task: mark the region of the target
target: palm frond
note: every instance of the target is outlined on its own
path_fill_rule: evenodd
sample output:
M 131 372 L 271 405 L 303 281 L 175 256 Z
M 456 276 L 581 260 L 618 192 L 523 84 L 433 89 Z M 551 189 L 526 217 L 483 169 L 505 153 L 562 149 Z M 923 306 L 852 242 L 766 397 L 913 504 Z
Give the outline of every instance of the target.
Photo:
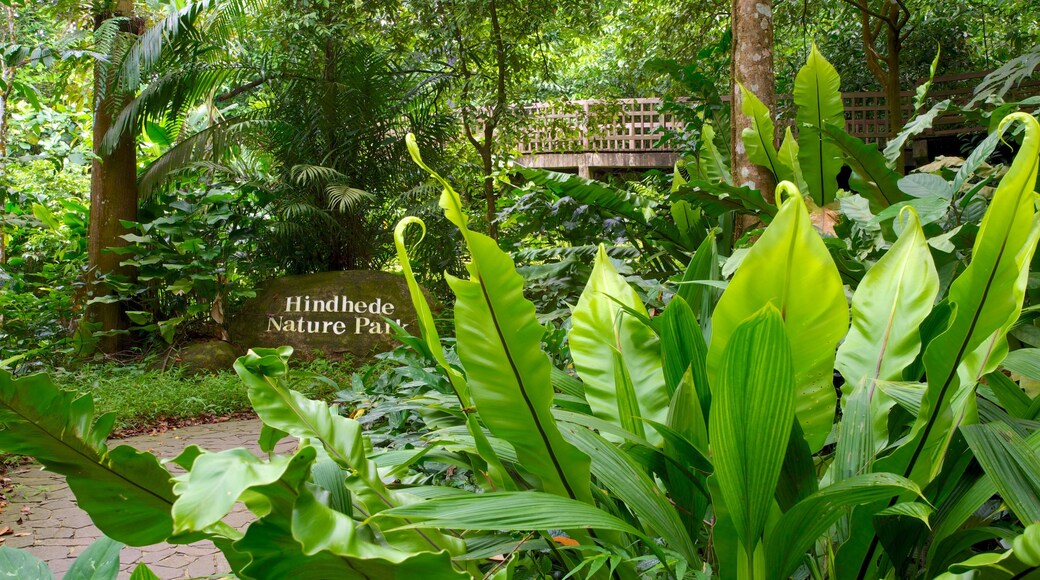
M 529 248 L 516 253 L 515 257 L 518 261 L 529 262 L 545 262 L 551 260 L 563 260 L 576 258 L 586 260 L 593 258 L 599 250 L 597 245 L 586 245 L 584 246 L 552 247 L 544 248 Z M 640 251 L 636 248 L 629 246 L 606 246 L 607 255 L 616 259 L 633 259 L 640 256 Z
M 122 108 L 103 140 L 101 146 L 102 154 L 110 152 L 124 135 L 148 121 L 165 121 L 172 127 L 187 109 L 207 97 L 226 82 L 252 76 L 255 71 L 235 65 L 206 65 L 196 68 L 172 71 L 148 85 L 140 94 Z
M 328 199 L 329 208 L 337 211 L 344 212 L 351 211 L 355 209 L 362 200 L 372 200 L 376 197 L 365 191 L 342 184 L 331 184 L 326 187 L 326 195 Z
M 303 164 L 297 164 L 291 168 L 290 173 L 296 184 L 302 186 L 320 185 L 332 181 L 348 179 L 345 175 L 339 171 L 333 168 L 319 165 Z
M 271 122 L 251 115 L 234 117 L 208 127 L 194 134 L 173 146 L 152 162 L 140 177 L 138 182 L 139 194 L 143 199 L 149 199 L 157 187 L 182 169 L 207 157 L 217 159 L 223 156 L 230 146 L 246 133 Z

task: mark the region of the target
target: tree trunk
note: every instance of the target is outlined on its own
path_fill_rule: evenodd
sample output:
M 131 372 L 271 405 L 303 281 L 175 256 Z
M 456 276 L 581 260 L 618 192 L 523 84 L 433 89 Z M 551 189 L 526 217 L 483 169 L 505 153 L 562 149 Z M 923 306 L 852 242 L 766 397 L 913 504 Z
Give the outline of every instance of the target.
M 478 150 L 482 161 L 484 176 L 483 186 L 486 208 L 486 216 L 488 227 L 488 235 L 493 239 L 498 240 L 497 224 L 495 222 L 497 211 L 495 184 L 492 174 L 493 170 L 493 149 L 494 127 L 490 121 L 485 126 L 485 135 L 484 146 Z
M 747 185 L 760 190 L 764 198 L 771 203 L 774 197 L 775 181 L 768 169 L 752 164 L 748 158 L 741 137 L 742 129 L 750 127 L 750 120 L 741 113 L 741 95 L 737 82 L 741 83 L 758 97 L 770 110 L 774 110 L 775 100 L 775 90 L 773 60 L 773 35 L 772 0 L 733 0 L 731 17 L 733 44 L 732 52 L 731 97 L 732 108 L 731 121 L 731 171 L 735 186 Z
M 93 131 L 94 152 L 98 155 L 92 166 L 88 243 L 88 287 L 92 297 L 109 296 L 113 291 L 102 283 L 94 283 L 98 276 L 110 274 L 127 276 L 133 273 L 131 269 L 120 266 L 121 256 L 105 250 L 129 244 L 119 236 L 130 232 L 119 221 L 137 219 L 138 198 L 136 164 L 136 135 L 134 130 L 126 131 L 112 152 L 103 155 L 101 144 L 113 121 L 115 83 L 105 80 L 115 72 L 104 68 L 112 65 L 98 62 L 95 66 L 95 95 L 104 94 L 104 99 L 95 99 Z M 124 315 L 125 305 L 120 302 L 91 304 L 87 312 L 88 320 L 101 324 L 101 331 L 116 331 L 126 329 L 129 322 Z M 129 345 L 128 334 L 102 336 L 97 345 L 100 351 L 109 354 L 125 350 Z M 113 16 L 129 16 L 127 30 L 136 34 L 141 32 L 142 20 L 133 18 L 133 4 L 127 0 L 121 0 Z M 95 25 L 99 25 L 110 15 L 96 14 Z
M 888 123 L 887 135 L 890 140 L 895 137 L 901 129 L 903 124 L 903 116 L 900 75 L 900 59 L 901 45 L 899 37 L 901 31 L 888 26 L 887 35 L 886 76 L 885 86 Z M 901 150 L 896 161 L 896 169 L 900 174 L 904 173 L 905 155 Z
M 8 116 L 9 101 L 12 93 L 12 84 L 15 74 L 15 67 L 7 67 L 4 63 L 0 63 L 0 78 L 6 87 L 0 93 L 0 175 L 5 174 L 3 169 L 7 162 Z M 0 267 L 7 262 L 6 239 L 6 223 L 3 217 L 6 206 L 6 188 L 0 183 Z M 13 6 L 4 6 L 4 12 L 6 23 L 0 38 L 3 42 L 13 44 L 16 40 L 15 14 Z M 0 321 L 4 317 L 0 313 Z

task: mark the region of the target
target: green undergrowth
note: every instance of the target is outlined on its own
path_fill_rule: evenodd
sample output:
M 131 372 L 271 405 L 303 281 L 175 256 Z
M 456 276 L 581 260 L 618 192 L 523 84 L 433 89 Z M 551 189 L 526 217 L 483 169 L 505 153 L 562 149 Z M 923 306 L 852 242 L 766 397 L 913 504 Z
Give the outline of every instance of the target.
M 55 381 L 66 388 L 92 394 L 98 414 L 112 412 L 116 414 L 115 430 L 140 430 L 164 424 L 175 424 L 192 420 L 227 416 L 251 410 L 242 381 L 230 370 L 212 374 L 191 375 L 176 367 L 163 371 L 138 364 L 101 364 L 84 366 L 75 370 L 53 369 L 49 372 Z M 307 363 L 300 363 L 294 368 L 293 376 L 298 388 L 310 397 L 331 400 L 336 391 L 348 384 L 354 364 L 317 360 Z

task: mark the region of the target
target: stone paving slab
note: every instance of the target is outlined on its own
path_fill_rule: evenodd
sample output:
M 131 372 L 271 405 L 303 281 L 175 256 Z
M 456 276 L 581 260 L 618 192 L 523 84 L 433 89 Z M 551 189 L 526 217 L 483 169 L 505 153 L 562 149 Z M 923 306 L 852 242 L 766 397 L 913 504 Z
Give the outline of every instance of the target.
M 57 578 L 61 578 L 78 555 L 101 534 L 84 511 L 77 507 L 75 499 L 63 476 L 41 470 L 39 465 L 32 464 L 7 473 L 13 482 L 14 491 L 8 493 L 8 505 L 0 514 L 0 528 L 10 527 L 14 533 L 3 537 L 5 545 L 25 549 L 48 563 Z M 211 451 L 243 447 L 261 456 L 257 441 L 261 426 L 260 421 L 253 419 L 192 426 L 171 430 L 164 433 L 110 441 L 110 447 L 128 444 L 140 450 L 149 451 L 164 459 L 175 457 L 186 446 L 194 444 Z M 127 578 L 138 563 L 144 562 L 163 580 L 213 576 L 228 573 L 229 567 L 223 556 L 210 541 L 202 541 L 186 545 L 161 544 L 139 548 L 125 547 L 121 554 L 121 578 Z M 242 530 L 254 518 L 241 504 L 224 521 Z M 296 440 L 289 439 L 281 442 L 276 450 L 282 453 L 292 452 Z

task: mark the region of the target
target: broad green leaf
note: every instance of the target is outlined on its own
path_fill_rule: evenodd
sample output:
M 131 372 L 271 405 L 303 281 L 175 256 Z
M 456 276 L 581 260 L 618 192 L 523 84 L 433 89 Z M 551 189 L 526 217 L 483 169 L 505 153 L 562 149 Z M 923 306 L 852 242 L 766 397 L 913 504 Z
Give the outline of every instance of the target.
M 909 210 L 905 213 L 907 222 L 900 237 L 884 256 L 864 275 L 852 299 L 852 324 L 850 332 L 838 350 L 835 365 L 844 377 L 842 408 L 845 413 L 839 432 L 838 448 L 833 469 L 835 481 L 870 470 L 865 469 L 888 443 L 888 412 L 895 402 L 876 386 L 879 381 L 899 381 L 902 377 L 903 369 L 913 363 L 921 347 L 919 328 L 931 311 L 939 286 L 939 279 L 923 232 L 915 212 Z
M 1036 572 L 1040 565 L 1040 523 L 1033 523 L 1025 528 L 1022 534 L 1014 538 L 1011 543 L 1011 549 L 1001 553 L 987 553 L 979 554 L 949 567 L 949 571 L 936 577 L 936 580 L 956 580 L 967 577 L 975 577 L 966 575 L 978 570 L 993 570 L 1002 573 L 1000 577 L 1008 576 L 1015 579 L 1032 577 L 1030 573 Z
M 9 546 L 0 546 L 0 578 L 6 578 L 12 580 L 54 580 L 53 575 L 46 564 L 25 550 L 13 548 Z
M 60 227 L 60 223 L 48 207 L 38 203 L 34 203 L 32 206 L 32 214 L 38 219 L 48 228 L 56 230 Z
M 748 159 L 753 163 L 769 170 L 778 182 L 781 178 L 781 173 L 777 150 L 774 144 L 775 134 L 775 127 L 769 110 L 754 94 L 741 84 L 737 83 L 740 89 L 742 113 L 750 120 L 750 127 L 745 128 L 742 132 L 741 137 Z
M 471 255 L 469 280 L 448 276 L 448 282 L 456 295 L 455 316 L 459 356 L 465 368 L 471 395 L 481 419 L 493 435 L 512 444 L 522 465 L 539 480 L 543 490 L 591 504 L 589 458 L 563 439 L 552 415 L 551 363 L 539 345 L 544 331 L 536 319 L 534 305 L 523 296 L 523 281 L 509 255 L 500 249 L 493 239 L 468 229 L 461 199 L 448 182 L 423 163 L 413 136 L 409 135 L 406 141 L 413 160 L 444 186 L 439 204 L 449 220 L 459 228 Z
M 695 385 L 694 373 L 692 369 L 686 372 L 681 380 L 671 401 L 666 425 L 695 447 L 702 455 L 706 456 L 709 445 L 707 430 L 708 413 L 703 410 Z M 703 378 L 703 369 L 700 374 Z
M 305 447 L 292 456 L 277 456 L 265 462 L 243 448 L 232 449 L 216 453 L 203 453 L 196 457 L 189 472 L 174 478 L 174 491 L 178 496 L 173 508 L 175 532 L 203 530 L 225 517 L 244 493 L 251 488 L 271 484 L 281 479 L 285 471 L 294 462 L 312 464 L 316 456 L 313 448 Z
M 140 325 L 144 325 L 149 324 L 152 320 L 152 313 L 145 311 L 126 311 L 125 313 L 130 320 L 135 324 Z
M 580 380 L 564 371 L 553 366 L 551 373 L 552 386 L 561 392 L 579 399 L 584 400 L 584 385 Z
M 715 470 L 723 500 L 728 507 L 741 545 L 750 553 L 760 541 L 771 507 L 794 417 L 794 374 L 791 351 L 779 310 L 773 304 L 768 304 L 736 328 L 724 352 L 716 380 L 712 384 L 713 404 L 709 422 L 709 431 Z
M 523 531 L 553 529 L 586 529 L 615 531 L 645 537 L 641 532 L 623 521 L 596 507 L 558 495 L 536 492 L 503 492 L 439 498 L 396 508 L 381 515 L 408 519 L 413 527 L 495 531 Z
M 979 462 L 992 480 L 1002 498 L 1021 521 L 1029 523 L 1040 522 L 1040 460 L 1021 437 L 1016 434 L 1006 423 L 990 423 L 979 425 L 967 425 L 960 427 L 961 431 Z
M 702 408 L 692 369 L 684 374 L 670 402 L 667 426 L 682 440 L 676 441 L 666 436 L 666 431 L 655 427 L 664 439 L 664 451 L 667 456 L 692 458 L 698 455 L 706 457 L 709 449 L 709 442 L 707 430 L 707 412 Z M 708 505 L 708 495 L 705 491 L 706 483 L 702 475 L 694 473 L 695 480 L 691 480 L 676 465 L 668 464 L 666 467 L 668 475 L 667 485 L 671 498 L 685 516 L 683 519 L 690 537 L 698 537 Z M 703 367 L 704 362 L 702 353 L 700 375 L 707 391 L 706 373 Z M 690 446 L 696 453 L 690 452 Z M 705 462 L 709 468 L 711 463 Z
M 1020 386 L 1001 372 L 991 372 L 985 376 L 987 384 L 996 396 L 1000 404 L 1012 418 L 1030 419 L 1029 412 L 1032 401 Z M 1005 359 L 1004 366 L 1006 367 L 1007 359 Z
M 917 135 L 932 127 L 936 118 L 947 110 L 951 102 L 947 99 L 932 106 L 927 112 L 918 114 L 906 124 L 896 136 L 888 141 L 883 154 L 891 168 L 895 162 L 899 157 L 905 147 L 906 142 Z
M 704 180 L 691 180 L 691 182 L 679 188 L 669 196 L 669 200 L 688 200 L 711 215 L 720 216 L 731 211 L 753 214 L 764 222 L 768 223 L 776 213 L 776 206 L 765 201 L 760 191 L 746 186 L 736 186 L 723 182 L 712 182 Z
M 995 369 L 1007 352 L 1006 333 L 1020 315 L 1030 262 L 1040 234 L 1040 227 L 1035 210 L 1036 195 L 1033 190 L 1037 175 L 1040 146 L 1040 124 L 1030 115 L 1015 113 L 1006 118 L 1003 127 L 1014 121 L 1025 123 L 1025 140 L 1011 167 L 996 189 L 990 206 L 982 220 L 968 267 L 951 285 L 947 298 L 954 310 L 948 328 L 930 342 L 923 356 L 929 386 L 922 401 L 921 413 L 914 425 L 909 441 L 877 465 L 879 470 L 901 473 L 921 484 L 929 482 L 939 470 L 954 428 L 975 401 L 971 394 L 979 377 Z
M 292 461 L 276 482 L 250 490 L 246 500 L 253 510 L 263 507 L 264 516 L 250 525 L 242 539 L 235 543 L 235 549 L 246 556 L 246 564 L 235 575 L 244 579 L 289 578 L 311 580 L 334 578 L 385 578 L 389 579 L 414 577 L 418 569 L 424 569 L 424 577 L 439 578 L 457 578 L 461 576 L 452 568 L 448 553 L 401 551 L 385 543 L 362 540 L 356 532 L 357 523 L 345 515 L 326 506 L 324 492 L 306 481 L 314 456 L 313 448 L 309 456 L 298 456 L 306 461 Z M 402 524 L 408 521 L 386 518 L 388 523 Z M 387 532 L 385 536 L 400 536 L 402 532 Z
M 591 458 L 592 471 L 600 485 L 620 500 L 641 520 L 645 527 L 666 541 L 668 546 L 680 554 L 691 564 L 698 563 L 700 559 L 695 546 L 675 508 L 653 480 L 632 458 L 599 435 L 583 427 L 572 425 L 567 425 L 562 428 L 569 441 Z
M 346 561 L 343 574 L 364 570 L 360 577 L 400 578 L 462 578 L 466 576 L 457 570 L 453 570 L 449 553 L 444 551 L 436 553 L 409 553 L 364 540 L 357 530 L 359 524 L 348 516 L 329 507 L 325 501 L 326 491 L 305 482 L 300 488 L 292 513 L 292 536 L 299 544 L 304 555 L 330 553 Z
M 648 313 L 637 294 L 617 272 L 601 246 L 596 258 L 592 274 L 573 311 L 569 342 L 575 367 L 585 386 L 585 396 L 596 417 L 626 426 L 620 419 L 619 408 L 623 392 L 615 377 L 614 352 L 620 353 L 635 391 L 637 407 L 633 415 L 662 422 L 666 419 L 669 396 L 662 367 L 660 342 L 654 331 L 634 316 L 627 314 L 621 306 L 633 309 L 639 316 L 648 317 Z M 650 433 L 649 440 L 653 443 L 661 441 L 655 433 Z
M 103 535 L 93 542 L 78 556 L 64 576 L 62 580 L 114 580 L 119 573 L 120 553 L 124 545 Z
M 900 176 L 886 164 L 886 160 L 879 152 L 876 144 L 867 144 L 846 132 L 844 128 L 844 119 L 838 124 L 825 122 L 820 128 L 828 142 L 837 147 L 844 155 L 845 162 L 853 169 L 854 173 L 850 180 L 851 187 L 858 193 L 870 202 L 871 210 L 876 213 L 897 202 L 904 200 L 905 196 L 898 186 Z
M 954 198 L 968 180 L 975 172 L 992 154 L 1001 140 L 1005 124 L 1000 129 L 989 134 L 966 158 L 950 183 L 949 187 L 942 197 L 950 199 Z M 1006 124 L 1007 118 L 1003 120 Z
M 321 443 L 329 457 L 352 475 L 345 480 L 357 504 L 363 507 L 364 515 L 371 515 L 398 504 L 403 500 L 385 486 L 374 463 L 367 457 L 361 426 L 358 422 L 343 416 L 323 402 L 309 399 L 285 385 L 291 348 L 284 347 L 277 349 L 254 349 L 236 361 L 233 368 L 246 385 L 248 398 L 261 420 L 269 426 L 299 438 L 311 438 Z M 399 549 L 418 551 L 439 551 L 445 549 L 454 554 L 464 552 L 464 545 L 455 539 L 433 532 L 425 533 L 385 533 L 390 544 Z
M 39 374 L 16 379 L 8 372 L 0 370 L 0 436 L 0 451 L 34 457 L 48 470 L 64 475 L 77 500 L 79 506 L 90 514 L 95 524 L 107 536 L 133 546 L 149 545 L 166 540 L 172 534 L 173 526 L 170 512 L 175 498 L 169 474 L 152 454 L 140 452 L 126 445 L 109 450 L 105 443 L 115 418 L 112 414 L 101 416 L 95 423 L 93 400 L 89 397 L 58 389 L 46 375 Z
M 792 419 L 792 426 L 785 449 L 783 461 L 777 488 L 774 496 L 780 509 L 785 512 L 795 504 L 818 490 L 817 468 L 813 457 L 806 442 L 797 419 Z
M 853 507 L 868 504 L 906 493 L 920 497 L 920 489 L 909 480 L 887 473 L 873 473 L 855 476 L 820 490 L 797 504 L 782 516 L 770 530 L 766 542 L 769 577 L 779 579 L 789 577 L 803 560 L 805 554 L 823 534 Z
M 661 343 L 662 364 L 667 387 L 673 398 L 684 376 L 694 366 L 691 379 L 698 397 L 698 406 L 702 411 L 705 422 L 710 406 L 710 390 L 708 386 L 706 367 L 707 345 L 693 312 L 681 295 L 676 294 L 666 307 L 659 320 Z
M 702 242 L 691 259 L 676 291 L 676 295 L 682 298 L 693 311 L 696 316 L 705 339 L 710 336 L 711 316 L 721 292 L 716 288 L 707 285 L 693 284 L 694 280 L 704 280 L 721 281 L 722 277 L 715 235 L 714 231 L 709 233 Z
M 1007 355 L 1002 364 L 1003 368 L 1033 380 L 1040 380 L 1040 348 L 1025 348 L 1013 351 Z
M 930 527 L 929 519 L 932 513 L 934 513 L 934 509 L 927 504 L 915 502 L 902 502 L 877 512 L 874 516 L 901 516 L 913 518 L 918 520 Z
M 796 120 L 798 124 L 798 159 L 811 197 L 818 207 L 826 206 L 835 199 L 837 191 L 837 175 L 842 165 L 841 152 L 823 133 L 824 127 L 828 124 L 844 127 L 844 112 L 840 90 L 840 78 L 836 70 L 819 52 L 814 43 L 806 64 L 796 75 L 793 98 L 797 107 Z
M 396 225 L 394 232 L 394 240 L 398 258 L 407 283 L 411 300 L 416 310 L 420 335 L 432 355 L 447 375 L 462 408 L 469 409 L 473 407 L 466 378 L 448 362 L 443 350 L 430 307 L 422 290 L 414 276 L 405 243 L 405 232 L 409 225 L 414 224 L 420 226 L 422 232 L 419 243 L 426 233 L 425 224 L 417 218 L 407 216 Z M 476 417 L 467 412 L 466 424 L 482 459 L 487 462 L 488 474 L 494 487 L 500 490 L 513 490 L 515 486 L 500 459 L 491 447 L 477 421 Z
M 469 242 L 476 279 L 466 280 L 449 277 L 449 283 L 456 295 L 455 317 L 459 356 L 466 370 L 471 390 L 479 415 L 492 434 L 512 444 L 522 465 L 538 478 L 542 488 L 551 493 L 590 502 L 588 458 L 564 441 L 550 413 L 552 398 L 550 362 L 539 346 L 543 330 L 536 320 L 534 306 L 524 298 L 522 281 L 511 260 L 489 237 L 469 232 Z M 586 381 L 586 395 L 588 399 L 590 388 Z
M 929 173 L 915 173 L 899 179 L 898 184 L 900 190 L 911 196 L 919 198 L 934 197 L 942 198 L 949 184 L 944 178 L 938 175 Z
M 641 415 L 637 398 L 631 376 L 628 371 L 621 353 L 615 350 L 610 354 L 614 371 L 614 383 L 616 390 L 615 398 L 616 404 L 616 419 L 625 430 L 633 433 L 642 438 L 647 437 L 642 422 L 637 418 Z
M 130 576 L 129 580 L 161 580 L 145 563 L 139 563 L 134 569 Z
M 799 148 L 798 142 L 794 137 L 790 126 L 785 128 L 785 134 L 778 152 L 779 168 L 781 173 L 780 180 L 790 181 L 796 184 L 801 191 L 807 191 L 808 187 L 802 174 L 800 163 L 798 162 Z
M 732 178 L 726 160 L 715 144 L 715 130 L 710 122 L 705 122 L 702 127 L 701 138 L 701 146 L 698 152 L 697 163 L 697 178 L 711 182 L 723 182 L 732 185 Z
M 818 451 L 831 431 L 836 403 L 836 395 L 832 379 L 835 349 L 848 330 L 848 308 L 840 276 L 827 248 L 811 224 L 803 199 L 788 181 L 778 186 L 778 194 L 785 188 L 793 192 L 784 200 L 779 213 L 745 257 L 715 309 L 707 362 L 709 380 L 713 386 L 717 379 L 723 353 L 727 347 L 737 326 L 767 304 L 771 304 L 781 313 L 791 348 L 796 390 L 795 404 L 796 414 L 811 451 Z

